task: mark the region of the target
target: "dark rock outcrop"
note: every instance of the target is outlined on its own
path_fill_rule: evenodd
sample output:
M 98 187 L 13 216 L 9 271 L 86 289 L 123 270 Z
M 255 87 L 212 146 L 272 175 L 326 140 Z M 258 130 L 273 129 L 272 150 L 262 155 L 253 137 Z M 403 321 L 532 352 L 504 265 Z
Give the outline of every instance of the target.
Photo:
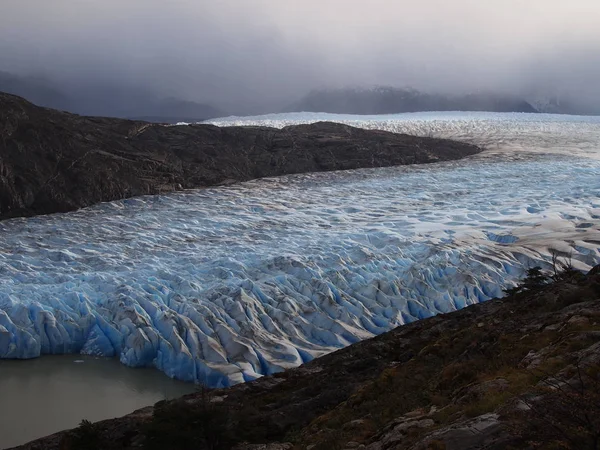
M 340 124 L 322 123 L 287 127 L 281 130 L 267 127 L 218 127 L 211 125 L 168 126 L 118 119 L 80 116 L 38 107 L 18 97 L 0 93 L 0 220 L 11 217 L 69 211 L 96 203 L 140 195 L 163 193 L 180 189 L 209 186 L 232 180 L 242 181 L 256 178 L 303 172 L 336 170 L 435 162 L 461 158 L 481 151 L 476 146 L 450 141 L 359 129 Z

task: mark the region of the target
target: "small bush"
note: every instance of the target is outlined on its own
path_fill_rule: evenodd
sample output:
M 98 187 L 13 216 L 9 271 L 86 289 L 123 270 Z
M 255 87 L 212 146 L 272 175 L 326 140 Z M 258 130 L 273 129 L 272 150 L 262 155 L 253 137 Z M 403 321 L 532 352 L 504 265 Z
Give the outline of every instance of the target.
M 84 419 L 80 422 L 78 427 L 68 433 L 62 440 L 60 444 L 60 448 L 66 450 L 104 450 L 106 446 L 103 441 L 101 434 L 97 428 L 98 427 L 88 420 Z
M 522 293 L 526 291 L 537 291 L 544 287 L 551 281 L 551 277 L 544 274 L 542 271 L 541 267 L 534 267 L 529 269 L 528 269 L 526 277 L 522 280 L 520 284 L 513 288 L 505 289 L 504 292 L 508 295 L 514 295 Z
M 181 449 L 210 450 L 222 450 L 232 448 L 232 423 L 230 411 L 226 407 L 211 401 L 208 391 L 203 390 L 200 399 L 192 403 L 181 400 L 169 402 L 160 402 L 155 405 L 153 416 L 145 431 L 145 448 L 149 450 L 177 450 Z

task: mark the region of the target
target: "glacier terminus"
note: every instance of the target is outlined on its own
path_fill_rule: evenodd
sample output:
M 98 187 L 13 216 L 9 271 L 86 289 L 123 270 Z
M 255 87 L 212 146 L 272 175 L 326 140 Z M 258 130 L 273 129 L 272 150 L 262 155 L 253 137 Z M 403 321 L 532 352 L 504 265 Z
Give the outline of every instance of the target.
M 79 353 L 117 358 L 130 367 L 154 367 L 175 378 L 216 387 L 227 386 L 283 370 L 403 324 L 503 295 L 503 288 L 513 286 L 531 266 L 550 267 L 551 254 L 557 252 L 582 271 L 600 263 L 600 117 L 478 113 L 424 113 L 383 116 L 343 116 L 327 114 L 295 113 L 248 118 L 225 118 L 211 122 L 221 126 L 258 124 L 276 126 L 331 120 L 367 128 L 465 140 L 485 147 L 484 153 L 458 161 L 423 165 L 284 176 L 226 186 L 104 203 L 74 212 L 0 222 L 0 358 L 33 358 L 47 354 Z

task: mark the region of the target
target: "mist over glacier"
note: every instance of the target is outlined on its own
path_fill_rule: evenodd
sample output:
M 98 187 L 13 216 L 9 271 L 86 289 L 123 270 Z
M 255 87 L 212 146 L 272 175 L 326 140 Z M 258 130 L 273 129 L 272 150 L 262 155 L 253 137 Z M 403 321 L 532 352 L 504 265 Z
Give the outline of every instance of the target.
M 478 156 L 451 163 L 285 176 L 220 187 L 106 203 L 72 213 L 0 222 L 0 358 L 30 358 L 53 353 L 79 353 L 117 357 L 131 367 L 153 366 L 173 377 L 219 387 L 234 384 L 288 368 L 403 324 L 502 295 L 502 288 L 513 285 L 529 267 L 549 265 L 551 249 L 570 255 L 575 266 L 585 271 L 600 261 L 600 118 L 517 114 L 428 113 L 387 116 L 344 116 L 302 113 L 249 118 L 228 118 L 214 121 L 217 125 L 256 124 L 279 126 L 323 120 L 339 121 L 362 127 L 467 140 L 483 145 L 488 149 Z
M 582 106 L 580 110 L 597 111 L 600 98 L 600 27 L 600 3 L 596 0 L 486 0 L 428 0 L 416 2 L 381 0 L 221 0 L 217 2 L 183 0 L 168 3 L 158 0 L 52 0 L 3 0 L 0 4 L 0 71 L 27 78 L 42 78 L 36 89 L 47 90 L 49 81 L 58 92 L 46 92 L 53 97 L 59 95 L 52 107 L 62 107 L 64 93 L 75 112 L 86 114 L 116 114 L 134 117 L 154 115 L 164 107 L 151 100 L 178 98 L 210 105 L 220 110 L 244 114 L 284 110 L 313 89 L 380 86 L 413 87 L 423 92 L 457 95 L 489 91 L 545 101 L 556 98 Z M 178 113 L 173 117 L 207 117 Z

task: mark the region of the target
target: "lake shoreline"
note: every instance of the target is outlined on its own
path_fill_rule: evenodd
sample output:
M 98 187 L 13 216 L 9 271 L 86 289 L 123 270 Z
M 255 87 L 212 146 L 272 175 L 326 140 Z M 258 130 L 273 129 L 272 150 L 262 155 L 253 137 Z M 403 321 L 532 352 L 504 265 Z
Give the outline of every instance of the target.
M 185 394 L 195 392 L 196 385 L 170 379 L 165 374 L 150 368 L 129 368 L 121 364 L 117 359 L 74 354 L 70 355 L 47 355 L 27 360 L 0 360 L 0 405 L 6 413 L 0 425 L 0 449 L 24 444 L 29 441 L 76 426 L 83 420 L 97 421 L 121 416 L 134 410 L 150 406 L 160 400 L 177 398 Z

